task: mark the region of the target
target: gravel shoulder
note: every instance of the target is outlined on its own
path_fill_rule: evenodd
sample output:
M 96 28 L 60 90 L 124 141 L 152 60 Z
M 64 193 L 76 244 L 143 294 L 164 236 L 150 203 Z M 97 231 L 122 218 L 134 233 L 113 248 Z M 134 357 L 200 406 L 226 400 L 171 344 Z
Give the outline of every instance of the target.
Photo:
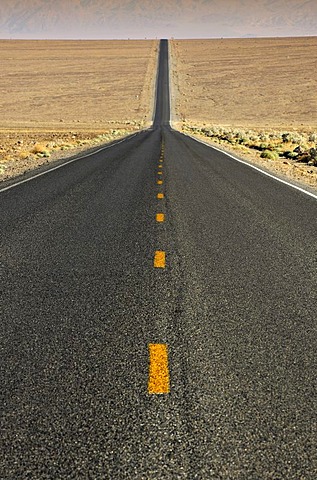
M 69 132 L 62 131 L 58 132 L 10 132 L 0 131 L 0 183 L 24 175 L 33 170 L 60 160 L 66 159 L 90 150 L 91 148 L 107 144 L 114 141 L 141 130 L 143 126 L 135 123 L 125 128 L 115 129 L 111 129 L 107 131 Z
M 0 74 L 0 107 L 2 114 L 0 121 L 0 183 L 25 174 L 34 169 L 77 154 L 99 145 L 103 145 L 149 127 L 152 123 L 154 103 L 157 66 L 158 44 L 157 40 L 137 41 L 0 41 L 0 62 L 2 66 Z
M 316 45 L 317 37 L 306 38 L 194 40 L 171 40 L 170 46 L 171 125 L 174 129 L 192 136 L 280 177 L 317 192 L 317 130 L 315 110 L 316 100 L 316 78 L 307 77 L 307 72 L 316 60 Z
M 216 147 L 221 150 L 260 168 L 285 180 L 288 180 L 304 188 L 308 187 L 312 191 L 317 193 L 317 166 L 312 165 L 312 162 L 306 163 L 299 162 L 294 159 L 288 159 L 282 156 L 279 156 L 273 159 L 261 157 L 261 151 L 246 147 L 216 138 L 211 138 L 207 135 L 201 132 L 201 128 L 182 124 L 182 122 L 174 122 L 172 127 L 181 132 L 189 135 L 211 145 Z M 203 130 L 207 127 L 202 127 Z M 297 148 L 293 146 L 292 148 Z

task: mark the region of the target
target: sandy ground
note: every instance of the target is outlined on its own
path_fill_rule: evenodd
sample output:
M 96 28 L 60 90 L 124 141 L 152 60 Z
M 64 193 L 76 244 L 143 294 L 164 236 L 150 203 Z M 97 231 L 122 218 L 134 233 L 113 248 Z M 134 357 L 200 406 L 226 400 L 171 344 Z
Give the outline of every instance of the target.
M 46 164 L 73 156 L 93 147 L 105 144 L 139 130 L 137 123 L 124 129 L 111 129 L 106 132 L 105 130 L 97 131 L 40 131 L 17 131 L 19 132 L 0 131 L 0 182 L 24 174 L 29 171 Z
M 91 146 L 108 142 L 149 126 L 152 120 L 155 82 L 157 65 L 158 42 L 154 40 L 144 41 L 133 41 L 0 41 L 0 108 L 1 112 L 0 125 L 0 181 L 21 174 L 41 164 L 76 153 Z
M 288 177 L 317 189 L 317 166 L 300 162 L 281 156 L 274 160 L 260 158 L 261 153 L 247 147 L 247 142 L 241 145 L 214 137 L 201 131 L 202 126 L 207 132 L 209 128 L 219 127 L 228 132 L 239 129 L 241 137 L 250 137 L 254 133 L 254 143 L 265 137 L 281 135 L 286 132 L 296 140 L 292 144 L 292 150 L 300 145 L 305 151 L 316 147 L 317 141 L 308 141 L 317 131 L 317 79 L 315 73 L 317 62 L 317 36 L 297 38 L 187 40 L 171 40 L 171 73 L 173 106 L 172 119 L 175 128 L 203 139 L 267 169 Z
M 231 154 L 236 157 L 246 161 L 276 175 L 285 180 L 292 180 L 300 186 L 309 187 L 311 191 L 317 193 L 317 167 L 310 164 L 301 163 L 297 161 L 284 158 L 279 158 L 274 160 L 261 158 L 260 153 L 249 148 L 238 145 L 234 145 L 224 141 L 207 137 L 196 128 L 194 127 L 190 127 L 181 123 L 176 123 L 175 128 L 191 136 Z

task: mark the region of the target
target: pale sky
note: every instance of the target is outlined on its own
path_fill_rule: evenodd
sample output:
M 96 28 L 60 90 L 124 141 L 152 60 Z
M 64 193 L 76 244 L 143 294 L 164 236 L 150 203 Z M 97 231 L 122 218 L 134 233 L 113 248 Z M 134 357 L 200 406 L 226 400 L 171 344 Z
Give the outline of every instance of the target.
M 266 36 L 296 36 L 317 35 L 317 0 L 0 0 L 0 38 L 49 38 L 99 39 L 122 38 L 204 38 Z

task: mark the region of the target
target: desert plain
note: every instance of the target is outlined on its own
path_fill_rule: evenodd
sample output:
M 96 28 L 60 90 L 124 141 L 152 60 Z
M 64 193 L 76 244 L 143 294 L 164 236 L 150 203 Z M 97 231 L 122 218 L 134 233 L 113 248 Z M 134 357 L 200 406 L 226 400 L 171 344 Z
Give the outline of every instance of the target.
M 285 38 L 265 38 L 182 40 L 172 40 L 170 44 L 172 97 L 174 106 L 172 116 L 173 126 L 178 129 L 235 154 L 270 171 L 317 188 L 317 37 L 289 37 Z
M 171 115 L 172 127 L 207 142 L 274 173 L 317 189 L 317 37 L 287 37 L 289 38 L 170 40 Z M 0 45 L 0 60 L 2 67 L 0 75 L 0 181 L 22 174 L 38 166 L 78 153 L 91 147 L 105 143 L 150 126 L 153 115 L 158 49 L 158 40 L 68 41 L 29 41 L 1 40 Z
M 29 41 L 1 40 L 0 45 L 0 180 L 19 175 L 42 164 L 121 137 L 150 125 L 152 121 L 158 47 L 157 40 L 87 41 Z

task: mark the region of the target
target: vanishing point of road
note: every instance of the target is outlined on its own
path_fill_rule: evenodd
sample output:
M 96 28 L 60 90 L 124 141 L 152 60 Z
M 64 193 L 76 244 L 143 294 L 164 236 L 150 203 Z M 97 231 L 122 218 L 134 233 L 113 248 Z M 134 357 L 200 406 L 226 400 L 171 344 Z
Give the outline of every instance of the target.
M 40 479 L 170 479 L 317 480 L 317 388 L 317 199 L 172 129 L 169 124 L 168 43 L 161 40 L 155 117 L 151 128 L 82 157 L 60 163 L 0 187 L 0 268 L 1 422 L 0 479 Z

